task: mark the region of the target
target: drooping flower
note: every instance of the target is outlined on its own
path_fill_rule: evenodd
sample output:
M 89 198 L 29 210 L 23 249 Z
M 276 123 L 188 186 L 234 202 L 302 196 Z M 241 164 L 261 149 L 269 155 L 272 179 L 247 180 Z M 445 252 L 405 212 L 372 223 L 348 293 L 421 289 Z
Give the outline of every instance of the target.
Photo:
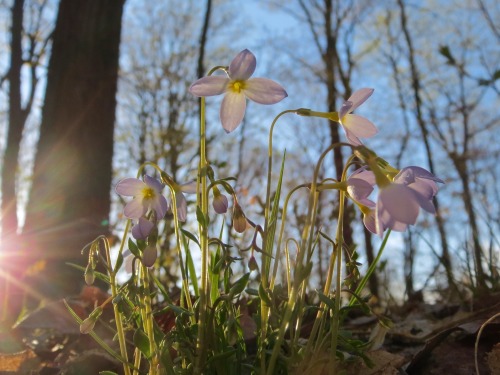
M 421 208 L 430 213 L 435 213 L 435 208 L 432 201 L 438 190 L 436 182 L 444 183 L 443 181 L 424 169 L 419 167 L 405 167 L 394 177 L 393 182 L 386 186 L 380 188 L 376 205 L 375 215 L 376 229 L 377 234 L 381 235 L 385 229 L 390 228 L 396 231 L 402 231 L 406 230 L 407 226 L 415 224 L 419 213 L 419 209 Z
M 438 190 L 436 182 L 442 183 L 443 181 L 421 167 L 411 167 L 402 168 L 391 181 L 387 180 L 387 184 L 380 186 L 376 203 L 368 198 L 376 184 L 376 175 L 365 167 L 356 170 L 346 181 L 348 194 L 358 206 L 364 215 L 363 220 L 365 226 L 370 232 L 382 236 L 383 232 L 389 228 L 395 231 L 402 232 L 406 230 L 408 226 L 416 223 L 420 208 L 430 213 L 435 213 L 435 208 L 432 201 Z
M 345 133 L 348 140 L 352 145 L 357 146 L 362 145 L 360 138 L 368 138 L 374 136 L 378 131 L 375 125 L 367 119 L 361 116 L 353 114 L 351 113 L 356 109 L 370 97 L 374 91 L 374 89 L 368 88 L 363 88 L 356 91 L 350 96 L 348 100 L 344 102 L 338 114 L 340 123 Z
M 435 176 L 430 172 L 421 167 L 411 166 L 402 169 L 394 178 L 394 182 L 405 185 L 412 189 L 417 196 L 420 207 L 426 211 L 433 214 L 436 212 L 434 205 L 432 201 L 438 190 L 436 182 L 443 183 L 445 182 Z
M 243 119 L 246 108 L 246 98 L 260 104 L 264 104 L 268 105 L 277 103 L 288 96 L 283 87 L 277 83 L 271 80 L 263 78 L 250 78 L 254 72 L 256 67 L 256 57 L 246 48 L 236 56 L 229 65 L 227 77 L 221 76 L 209 76 L 199 79 L 190 86 L 189 91 L 194 95 L 200 97 L 211 96 L 225 94 L 220 111 L 220 117 L 222 125 L 226 132 L 231 132 L 236 129 Z
M 165 198 L 161 193 L 163 186 L 159 181 L 147 175 L 144 176 L 144 181 L 134 178 L 127 178 L 120 181 L 117 185 L 115 189 L 118 194 L 125 196 L 132 196 L 134 199 L 127 204 L 124 209 L 124 214 L 127 218 L 138 219 L 142 217 L 152 210 L 156 211 L 156 218 L 160 219 L 164 217 L 168 209 L 168 204 Z

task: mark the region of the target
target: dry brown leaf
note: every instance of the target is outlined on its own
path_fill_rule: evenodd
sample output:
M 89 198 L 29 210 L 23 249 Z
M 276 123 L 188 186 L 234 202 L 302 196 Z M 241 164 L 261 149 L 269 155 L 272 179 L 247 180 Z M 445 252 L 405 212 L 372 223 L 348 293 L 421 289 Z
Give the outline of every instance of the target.
M 492 349 L 492 351 L 487 354 L 487 361 L 491 374 L 495 375 L 496 374 L 500 374 L 500 343 L 497 343 Z
M 10 372 L 21 375 L 31 373 L 31 371 L 36 370 L 40 367 L 40 361 L 36 355 L 30 348 L 21 352 L 10 354 L 4 354 L 0 353 L 0 369 L 8 374 Z

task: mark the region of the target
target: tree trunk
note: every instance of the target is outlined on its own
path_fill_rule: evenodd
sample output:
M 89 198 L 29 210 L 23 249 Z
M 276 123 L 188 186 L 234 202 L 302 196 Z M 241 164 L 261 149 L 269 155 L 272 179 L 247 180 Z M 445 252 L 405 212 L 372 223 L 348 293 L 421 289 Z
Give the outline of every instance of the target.
M 83 273 L 68 266 L 67 261 L 85 265 L 86 259 L 81 254 L 82 248 L 100 234 L 108 233 L 108 220 L 110 204 L 110 189 L 112 173 L 113 139 L 115 114 L 121 22 L 124 0 L 61 0 L 53 40 L 52 54 L 50 60 L 40 137 L 34 169 L 33 184 L 23 233 L 29 245 L 29 258 L 31 262 L 44 261 L 46 268 L 31 280 L 39 291 L 46 296 L 59 297 L 78 292 L 83 282 Z
M 19 150 L 26 117 L 26 111 L 23 111 L 21 101 L 22 38 L 23 26 L 23 12 L 24 0 L 15 0 L 12 9 L 11 44 L 11 60 L 8 74 L 9 88 L 9 124 L 7 132 L 7 140 L 3 163 L 2 176 L 2 235 L 4 240 L 16 234 L 18 223 L 16 210 L 17 204 L 15 185 Z

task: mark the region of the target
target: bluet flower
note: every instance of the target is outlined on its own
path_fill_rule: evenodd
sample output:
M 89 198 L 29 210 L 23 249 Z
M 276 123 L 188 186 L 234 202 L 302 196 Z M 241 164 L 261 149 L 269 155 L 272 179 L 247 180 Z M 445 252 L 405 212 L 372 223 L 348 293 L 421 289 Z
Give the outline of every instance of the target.
M 168 209 L 168 204 L 165 197 L 161 193 L 163 186 L 159 181 L 147 175 L 144 176 L 144 181 L 134 178 L 127 178 L 120 181 L 117 185 L 115 189 L 118 194 L 125 196 L 132 196 L 134 199 L 127 204 L 124 209 L 124 214 L 127 218 L 138 219 L 142 217 L 152 210 L 156 211 L 156 218 L 160 219 L 164 217 Z
M 348 100 L 344 102 L 339 112 L 339 121 L 345 133 L 348 140 L 352 145 L 357 146 L 362 145 L 360 138 L 368 138 L 373 136 L 379 131 L 372 122 L 361 116 L 353 114 L 351 113 L 362 104 L 371 96 L 375 89 L 367 88 L 363 88 L 356 91 L 350 96 Z
M 263 78 L 250 78 L 254 72 L 256 67 L 256 58 L 247 48 L 238 54 L 231 62 L 227 71 L 227 77 L 221 76 L 209 76 L 199 79 L 190 86 L 189 90 L 194 96 L 203 97 L 225 94 L 220 109 L 220 117 L 222 125 L 227 133 L 231 132 L 237 128 L 243 119 L 246 108 L 246 98 L 260 104 L 264 104 L 268 105 L 277 103 L 288 96 L 283 87 L 277 83 L 271 80 Z

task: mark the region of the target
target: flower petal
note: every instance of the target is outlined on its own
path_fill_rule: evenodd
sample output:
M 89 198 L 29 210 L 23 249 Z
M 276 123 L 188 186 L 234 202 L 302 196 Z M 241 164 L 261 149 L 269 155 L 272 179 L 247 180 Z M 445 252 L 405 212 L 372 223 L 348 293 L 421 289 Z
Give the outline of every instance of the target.
M 263 78 L 252 78 L 246 82 L 245 86 L 244 93 L 249 99 L 257 103 L 262 104 L 274 104 L 279 102 L 289 95 L 281 85 L 274 81 L 269 79 Z
M 413 191 L 404 185 L 396 184 L 390 184 L 390 185 L 380 190 L 377 203 L 377 209 L 384 219 L 385 212 L 389 215 L 390 219 L 401 222 L 405 224 L 415 224 L 419 211 L 420 204 L 419 204 L 418 199 Z
M 356 91 L 349 97 L 348 101 L 352 103 L 352 107 L 350 109 L 349 113 L 352 112 L 362 104 L 373 94 L 374 90 L 375 89 L 369 88 L 363 88 Z
M 341 120 L 345 115 L 353 111 L 351 109 L 353 105 L 353 103 L 349 101 L 345 101 L 342 105 L 339 111 L 338 115 Z
M 219 95 L 225 92 L 230 81 L 228 77 L 222 76 L 208 76 L 200 79 L 195 82 L 190 86 L 189 91 L 192 94 L 196 96 L 201 97 Z
M 363 220 L 364 226 L 365 224 L 366 229 L 372 233 L 377 234 L 376 223 L 375 217 L 375 213 L 372 209 L 369 214 L 364 215 Z
M 177 212 L 178 220 L 182 222 L 185 222 L 187 218 L 187 201 L 184 195 L 180 192 L 176 192 L 176 198 Z
M 252 52 L 251 53 L 247 48 L 238 54 L 232 61 L 229 66 L 229 75 L 231 79 L 244 81 L 248 79 L 254 73 L 256 66 L 256 59 Z
M 358 115 L 349 114 L 343 117 L 341 123 L 343 127 L 347 129 L 351 132 L 357 137 L 366 138 L 372 137 L 378 133 L 378 129 L 372 122 L 365 118 Z
M 348 178 L 348 180 L 352 178 L 361 179 L 367 182 L 371 185 L 374 186 L 376 185 L 376 181 L 375 174 L 370 170 L 368 170 L 366 166 L 365 166 L 355 170 Z
M 360 201 L 366 198 L 371 194 L 373 190 L 373 186 L 365 180 L 356 178 L 349 178 L 347 181 L 348 186 L 347 191 L 351 198 L 357 201 Z
M 235 130 L 239 126 L 243 119 L 245 113 L 246 107 L 246 98 L 242 93 L 228 92 L 225 96 L 222 102 L 220 112 L 220 117 L 222 125 L 226 132 L 229 133 Z
M 406 185 L 410 188 L 416 192 L 422 195 L 427 200 L 431 200 L 437 193 L 437 189 L 438 191 L 437 185 L 434 181 L 428 180 L 419 179 L 412 184 Z
M 115 188 L 115 190 L 118 194 L 126 196 L 136 196 L 140 194 L 145 187 L 146 189 L 146 184 L 142 181 L 138 179 L 134 178 L 126 178 L 120 181 L 119 181 Z
M 430 180 L 441 183 L 444 183 L 444 181 L 440 179 L 430 172 L 423 168 L 416 166 L 411 166 L 402 169 L 395 178 L 395 182 L 401 183 L 407 182 L 407 184 L 413 182 L 417 178 L 425 179 Z
M 142 216 L 147 212 L 147 207 L 143 205 L 143 202 L 142 197 L 137 197 L 125 205 L 123 213 L 128 218 L 134 219 L 138 219 Z
M 158 193 L 160 193 L 163 189 L 164 185 L 161 182 L 154 178 L 147 175 L 144 175 L 144 181 L 148 186 L 152 188 Z
M 139 220 L 137 224 L 132 227 L 132 236 L 136 239 L 141 239 L 143 240 L 147 238 L 151 232 L 154 227 L 154 223 L 148 220 L 143 217 L 142 216 Z
M 196 193 L 197 191 L 197 181 L 193 181 L 180 185 L 180 190 L 185 193 L 192 194 Z
M 157 215 L 157 219 L 159 220 L 163 218 L 166 214 L 169 209 L 169 207 L 168 203 L 166 199 L 163 195 L 159 194 L 156 198 L 152 203 L 152 207 L 151 208 L 155 210 Z

